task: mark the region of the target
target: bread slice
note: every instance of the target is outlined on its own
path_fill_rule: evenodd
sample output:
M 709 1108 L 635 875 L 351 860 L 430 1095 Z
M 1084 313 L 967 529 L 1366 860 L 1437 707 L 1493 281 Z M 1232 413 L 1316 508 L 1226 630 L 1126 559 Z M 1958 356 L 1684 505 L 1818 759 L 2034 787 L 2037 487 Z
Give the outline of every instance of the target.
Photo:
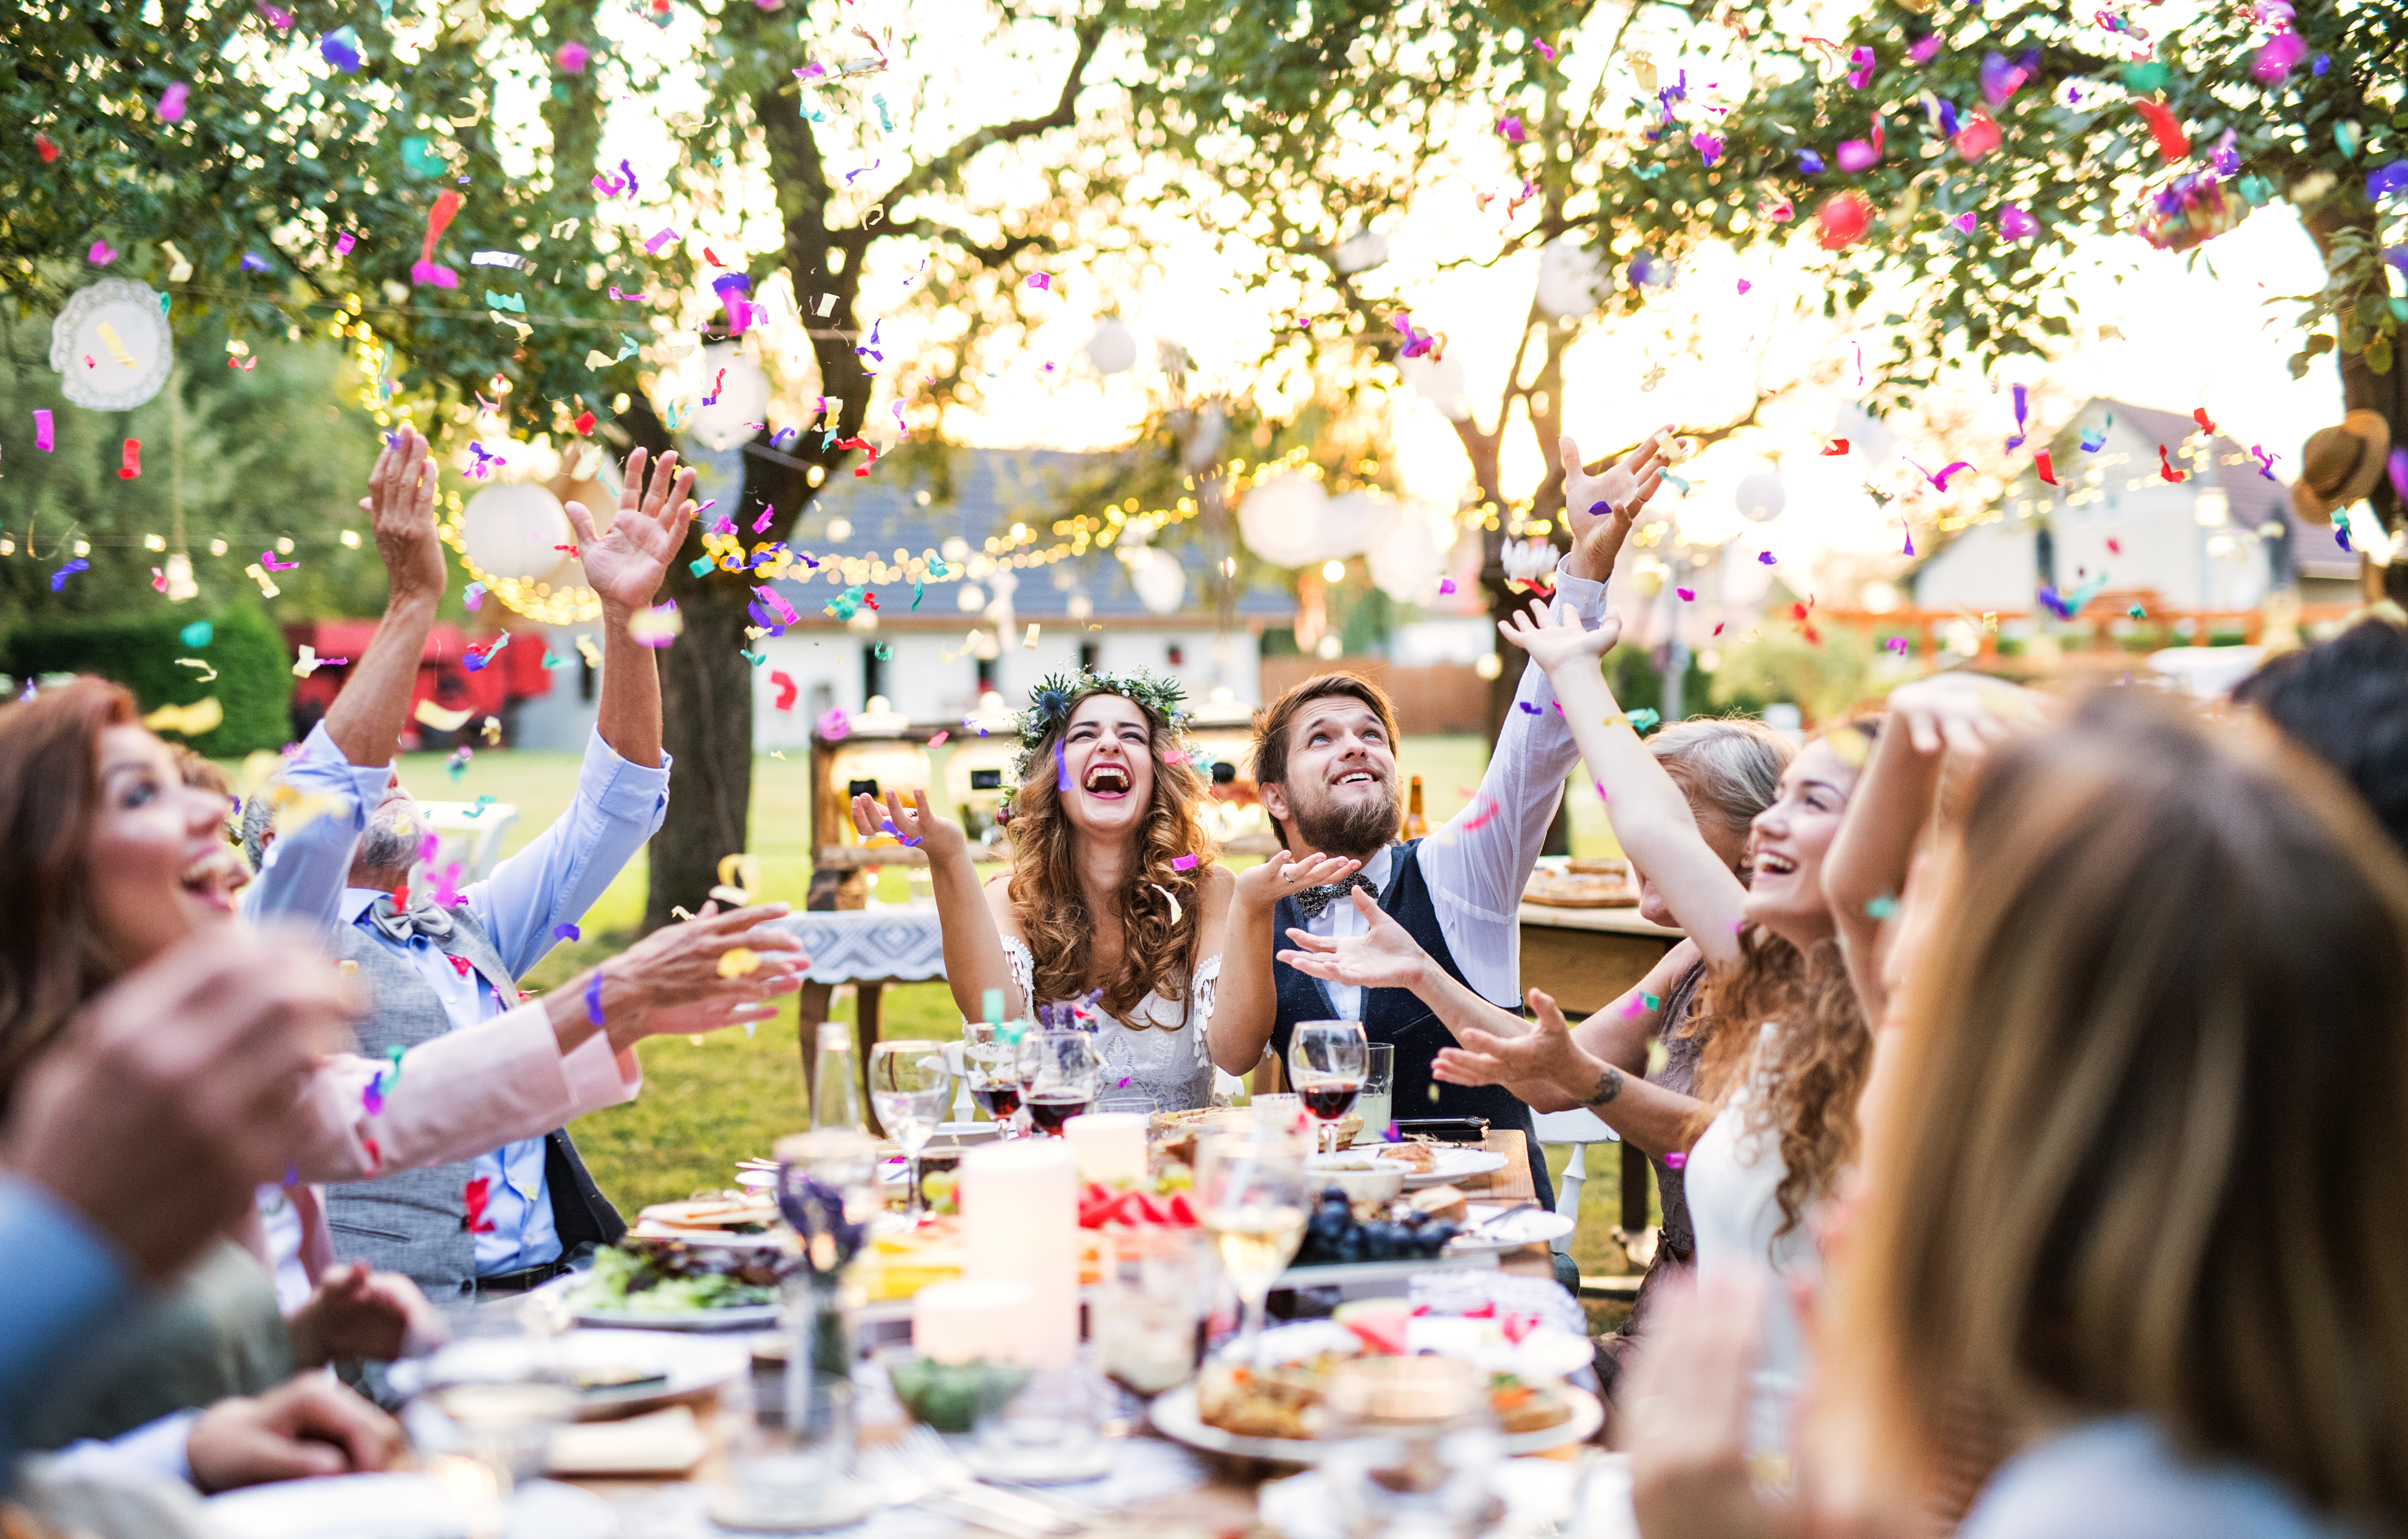
M 1465 1193 L 1452 1185 L 1442 1185 L 1421 1189 L 1411 1194 L 1408 1200 L 1412 1208 L 1433 1218 L 1461 1223 L 1468 1219 L 1469 1200 Z

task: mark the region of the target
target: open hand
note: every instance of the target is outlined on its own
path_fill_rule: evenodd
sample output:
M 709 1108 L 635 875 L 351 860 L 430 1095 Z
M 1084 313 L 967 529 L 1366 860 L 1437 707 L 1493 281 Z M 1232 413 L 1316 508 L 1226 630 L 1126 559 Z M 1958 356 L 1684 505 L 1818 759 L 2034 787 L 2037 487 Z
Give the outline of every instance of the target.
M 851 810 L 856 830 L 866 841 L 883 833 L 922 849 L 933 864 L 966 854 L 968 840 L 961 826 L 934 813 L 924 788 L 914 788 L 912 804 L 904 806 L 897 792 L 886 791 L 884 800 L 865 794 L 854 796 Z
M 1297 862 L 1284 848 L 1262 863 L 1238 872 L 1235 877 L 1235 900 L 1255 913 L 1268 913 L 1282 897 L 1293 895 L 1306 887 L 1340 881 L 1360 870 L 1362 861 L 1323 854 Z
M 1320 938 L 1298 927 L 1288 929 L 1287 936 L 1300 949 L 1279 952 L 1277 959 L 1312 976 L 1360 987 L 1412 987 L 1421 981 L 1430 958 L 1402 926 L 1358 888 L 1346 894 L 1371 927 L 1363 936 Z
M 1583 666 L 1593 672 L 1601 657 L 1617 642 L 1622 626 L 1618 616 L 1609 613 L 1596 629 L 1585 629 L 1581 619 L 1567 609 L 1558 619 L 1543 602 L 1518 611 L 1497 627 L 1505 640 L 1524 648 L 1550 677 L 1561 669 Z
M 194 1484 L 206 1493 L 283 1480 L 384 1471 L 402 1455 L 407 1445 L 399 1424 L 360 1395 L 321 1374 L 308 1372 L 262 1396 L 230 1398 L 214 1402 L 194 1422 L 187 1438 L 186 1452 Z
M 679 465 L 675 452 L 664 453 L 645 484 L 646 450 L 639 446 L 629 454 L 618 512 L 608 531 L 598 532 L 588 511 L 579 501 L 566 503 L 566 513 L 575 531 L 587 583 L 609 607 L 628 613 L 651 604 L 670 562 L 676 558 L 695 511 L 689 497 L 695 471 Z
M 440 1337 L 443 1326 L 412 1280 L 399 1273 L 372 1272 L 364 1262 L 336 1266 L 322 1275 L 312 1296 L 289 1321 L 296 1366 L 314 1367 L 337 1359 L 355 1358 L 388 1362 L 404 1355 L 410 1345 L 430 1343 Z
M 1945 750 L 1979 758 L 2019 728 L 2042 718 L 2044 697 L 1981 674 L 1949 671 L 1902 684 L 1888 696 L 1887 710 L 1891 730 L 1905 729 L 1915 752 L 1928 755 Z
M 809 962 L 796 937 L 767 923 L 790 912 L 790 906 L 780 901 L 721 913 L 710 902 L 692 920 L 661 928 L 603 966 L 605 1015 L 613 1048 L 623 1051 L 645 1036 L 705 1030 L 760 1015 L 736 1013 L 735 1006 L 759 1003 L 797 987 Z M 752 952 L 757 965 L 750 971 L 727 975 L 721 971 L 722 956 L 737 948 Z
M 1574 539 L 1574 563 L 1595 568 L 1575 573 L 1601 581 L 1608 575 L 1637 515 L 1659 487 L 1667 460 L 1663 441 L 1673 429 L 1668 424 L 1651 433 L 1630 453 L 1598 475 L 1585 473 L 1576 441 L 1567 434 L 1558 441 L 1559 459 L 1564 470 L 1565 523 Z
M 390 598 L 438 598 L 446 586 L 447 571 L 432 511 L 439 470 L 431 458 L 427 439 L 405 424 L 392 432 L 370 474 L 369 494 L 358 506 L 369 518 L 380 559 L 388 572 Z
M 1531 1028 L 1512 1038 L 1469 1027 L 1458 1032 L 1461 1046 L 1441 1049 L 1433 1064 L 1433 1076 L 1443 1082 L 1469 1086 L 1543 1081 L 1576 1101 L 1589 1105 L 1600 1099 L 1600 1081 L 1621 1072 L 1580 1047 L 1570 1037 L 1568 1023 L 1553 998 L 1543 991 L 1533 987 L 1526 995 L 1537 1019 Z

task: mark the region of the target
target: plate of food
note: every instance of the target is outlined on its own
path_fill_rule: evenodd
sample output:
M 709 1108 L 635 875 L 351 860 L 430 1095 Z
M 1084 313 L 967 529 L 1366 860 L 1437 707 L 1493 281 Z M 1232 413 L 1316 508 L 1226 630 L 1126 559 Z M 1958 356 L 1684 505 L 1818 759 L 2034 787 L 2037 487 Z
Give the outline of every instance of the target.
M 1375 1152 L 1382 1158 L 1403 1161 L 1414 1167 L 1402 1182 L 1406 1190 L 1459 1183 L 1504 1170 L 1508 1157 L 1478 1146 L 1440 1143 L 1408 1137 L 1398 1143 L 1359 1145 L 1353 1153 Z
M 642 1236 L 630 1232 L 614 1246 L 596 1252 L 594 1267 L 550 1284 L 574 1320 L 587 1326 L 695 1331 L 754 1330 L 777 1324 L 781 1318 L 780 1284 L 795 1261 L 780 1254 L 678 1238 Z
M 780 1230 L 780 1214 L 772 1197 L 741 1191 L 703 1193 L 683 1201 L 653 1204 L 641 1209 L 631 1232 L 643 1238 L 680 1239 L 692 1243 L 764 1249 L 784 1248 L 786 1237 Z
M 1365 1331 L 1333 1321 L 1306 1322 L 1264 1332 L 1257 1355 L 1248 1363 L 1220 1358 L 1207 1363 L 1195 1382 L 1167 1392 L 1151 1402 L 1149 1418 L 1163 1434 L 1205 1451 L 1298 1464 L 1316 1464 L 1325 1453 L 1317 1436 L 1326 1421 L 1325 1396 L 1338 1365 L 1375 1351 L 1372 1343 L 1403 1323 L 1404 1341 L 1383 1344 L 1418 1353 L 1426 1338 L 1430 1349 L 1479 1362 L 1490 1372 L 1490 1401 L 1512 1454 L 1533 1454 L 1579 1443 L 1595 1434 L 1603 1422 L 1603 1407 L 1594 1395 L 1561 1383 L 1561 1373 L 1588 1365 L 1589 1344 L 1564 1331 L 1534 1324 L 1509 1341 L 1508 1321 L 1402 1319 Z

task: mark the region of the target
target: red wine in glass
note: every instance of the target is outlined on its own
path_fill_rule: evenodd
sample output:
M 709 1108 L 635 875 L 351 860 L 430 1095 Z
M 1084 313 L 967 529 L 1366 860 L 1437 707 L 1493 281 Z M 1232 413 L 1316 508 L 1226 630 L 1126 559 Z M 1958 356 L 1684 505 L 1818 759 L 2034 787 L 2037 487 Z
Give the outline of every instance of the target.
M 1312 1116 L 1323 1122 L 1334 1121 L 1345 1115 L 1359 1095 L 1362 1085 L 1358 1082 L 1338 1081 L 1320 1081 L 1298 1086 L 1298 1093 L 1304 1106 Z
M 971 1091 L 974 1100 L 996 1122 L 1006 1121 L 1015 1115 L 1021 1103 L 1021 1089 L 1017 1083 L 1006 1080 L 983 1085 L 973 1084 Z
M 1058 1136 L 1064 1125 L 1070 1117 L 1085 1114 L 1092 1098 L 1085 1096 L 1041 1095 L 1031 1097 L 1026 1104 L 1036 1129 L 1048 1135 Z

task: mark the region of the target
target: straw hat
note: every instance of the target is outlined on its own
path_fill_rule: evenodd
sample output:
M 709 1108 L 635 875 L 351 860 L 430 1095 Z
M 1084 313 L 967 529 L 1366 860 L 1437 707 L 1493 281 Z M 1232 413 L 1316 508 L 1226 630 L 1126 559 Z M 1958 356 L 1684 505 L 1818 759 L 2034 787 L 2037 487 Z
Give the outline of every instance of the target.
M 2362 409 L 2349 411 L 2342 424 L 2318 430 L 2306 442 L 2302 456 L 2302 468 L 2292 488 L 2293 507 L 2303 515 L 2317 522 L 2328 522 L 2335 511 L 2368 496 L 2383 475 L 2391 442 L 2388 425 L 2379 413 Z

